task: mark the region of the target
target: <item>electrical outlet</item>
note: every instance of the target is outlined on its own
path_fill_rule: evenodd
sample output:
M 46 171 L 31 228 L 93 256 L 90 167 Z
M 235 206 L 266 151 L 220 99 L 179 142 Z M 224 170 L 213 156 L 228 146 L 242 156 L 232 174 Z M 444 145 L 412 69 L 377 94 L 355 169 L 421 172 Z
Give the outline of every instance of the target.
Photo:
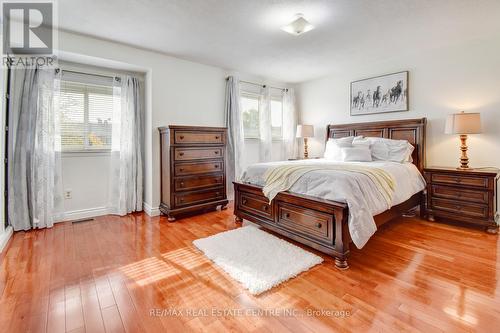
M 72 190 L 70 189 L 66 189 L 64 192 L 64 198 L 67 199 L 71 199 L 72 197 Z

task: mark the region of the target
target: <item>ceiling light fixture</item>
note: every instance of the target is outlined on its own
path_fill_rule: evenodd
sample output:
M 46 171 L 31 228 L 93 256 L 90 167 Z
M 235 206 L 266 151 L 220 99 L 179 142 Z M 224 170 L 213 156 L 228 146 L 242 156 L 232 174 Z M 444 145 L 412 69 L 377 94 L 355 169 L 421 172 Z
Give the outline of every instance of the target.
M 293 35 L 299 35 L 314 29 L 314 26 L 307 21 L 301 13 L 295 15 L 295 19 L 290 23 L 287 25 L 280 28 L 284 31 L 289 33 Z

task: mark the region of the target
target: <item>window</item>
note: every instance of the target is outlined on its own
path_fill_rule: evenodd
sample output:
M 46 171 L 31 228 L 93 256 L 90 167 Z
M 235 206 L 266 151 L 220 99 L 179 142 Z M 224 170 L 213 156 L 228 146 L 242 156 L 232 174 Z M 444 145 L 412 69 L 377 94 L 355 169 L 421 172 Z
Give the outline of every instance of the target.
M 259 138 L 259 96 L 250 94 L 242 94 L 241 96 L 242 116 L 243 120 L 244 138 Z
M 111 149 L 113 106 L 113 88 L 111 84 L 107 85 L 69 81 L 65 81 L 63 76 L 60 93 L 61 146 L 63 151 L 84 151 L 107 150 Z
M 241 93 L 241 100 L 243 124 L 244 136 L 247 139 L 259 139 L 259 94 Z M 283 105 L 280 98 L 275 97 L 270 100 L 272 135 L 273 139 L 282 139 Z

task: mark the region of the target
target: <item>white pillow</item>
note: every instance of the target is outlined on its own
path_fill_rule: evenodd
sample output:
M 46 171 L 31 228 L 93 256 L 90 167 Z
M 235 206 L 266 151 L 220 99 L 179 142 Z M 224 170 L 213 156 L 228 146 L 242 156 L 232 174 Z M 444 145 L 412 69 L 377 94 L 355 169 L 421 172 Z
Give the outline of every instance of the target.
M 329 160 L 341 162 L 342 161 L 341 150 L 341 148 L 346 147 L 352 147 L 352 143 L 355 137 L 351 136 L 349 137 L 345 137 L 337 139 L 328 139 L 325 147 L 324 158 Z
M 413 161 L 411 156 L 414 148 L 407 140 L 395 140 L 384 138 L 372 137 L 365 138 L 371 142 L 371 148 L 372 156 L 374 160 L 384 160 L 397 162 L 401 163 L 406 162 L 411 162 Z
M 371 144 L 372 144 L 371 141 L 366 138 L 363 138 L 362 136 L 358 136 L 354 138 L 353 143 L 352 142 L 353 147 L 362 146 L 362 147 L 366 147 L 370 148 Z
M 352 161 L 367 162 L 372 161 L 372 157 L 371 152 L 369 148 L 365 146 L 357 146 L 352 147 L 347 147 L 341 148 L 342 161 L 347 162 Z

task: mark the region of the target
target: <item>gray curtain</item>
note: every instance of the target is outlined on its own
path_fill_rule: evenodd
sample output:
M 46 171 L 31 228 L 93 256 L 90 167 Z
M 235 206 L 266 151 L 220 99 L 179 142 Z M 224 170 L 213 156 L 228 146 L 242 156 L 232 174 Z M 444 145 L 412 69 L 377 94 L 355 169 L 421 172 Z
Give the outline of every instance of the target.
M 9 112 L 9 134 L 8 201 L 8 219 L 14 230 L 28 230 L 34 228 L 40 228 L 51 227 L 55 221 L 63 219 L 63 203 L 62 186 L 58 103 L 59 85 L 59 74 L 53 69 L 42 70 L 37 68 L 29 69 L 12 69 L 11 74 L 11 80 Z
M 239 179 L 243 170 L 242 169 L 242 152 L 244 144 L 243 133 L 243 127 L 240 103 L 240 94 L 239 79 L 233 76 L 229 76 L 226 82 L 225 107 L 225 123 L 228 130 L 227 147 L 227 191 L 229 200 L 234 198 L 234 188 L 232 182 Z
M 127 76 L 115 82 L 114 91 L 112 142 L 108 211 L 112 214 L 123 215 L 136 211 L 141 211 L 143 207 L 143 168 L 144 154 L 143 150 L 144 144 L 144 107 L 143 88 L 141 82 L 135 77 Z

